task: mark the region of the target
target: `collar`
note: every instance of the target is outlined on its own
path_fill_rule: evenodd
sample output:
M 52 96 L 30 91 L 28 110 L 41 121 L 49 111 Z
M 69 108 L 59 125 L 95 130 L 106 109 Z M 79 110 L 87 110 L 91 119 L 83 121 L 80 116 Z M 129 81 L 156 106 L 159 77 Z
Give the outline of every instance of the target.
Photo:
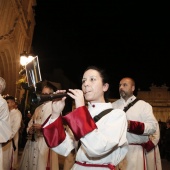
M 125 105 L 126 103 L 126 105 L 130 103 L 136 99 L 136 96 L 132 95 L 134 96 L 132 96 L 129 98 L 128 99 L 126 102 L 121 96 L 121 100 L 122 100 Z

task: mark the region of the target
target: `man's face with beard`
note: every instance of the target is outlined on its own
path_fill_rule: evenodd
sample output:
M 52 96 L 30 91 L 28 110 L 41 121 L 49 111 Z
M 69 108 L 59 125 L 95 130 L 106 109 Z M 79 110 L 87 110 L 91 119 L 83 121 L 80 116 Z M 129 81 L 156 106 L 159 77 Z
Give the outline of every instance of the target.
M 119 93 L 122 98 L 126 100 L 132 96 L 135 89 L 134 82 L 129 78 L 124 78 L 120 81 L 119 86 Z

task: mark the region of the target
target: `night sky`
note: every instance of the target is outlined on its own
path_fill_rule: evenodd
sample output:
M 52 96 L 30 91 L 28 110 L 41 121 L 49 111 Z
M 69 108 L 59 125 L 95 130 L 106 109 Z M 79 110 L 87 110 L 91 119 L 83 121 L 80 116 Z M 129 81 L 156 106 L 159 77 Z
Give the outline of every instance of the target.
M 142 1 L 138 2 L 105 1 L 84 1 L 44 0 L 37 0 L 37 5 L 35 8 L 35 15 L 36 23 L 32 45 L 35 54 L 39 56 L 40 67 L 42 78 L 47 78 L 47 75 L 51 74 L 54 68 L 61 68 L 68 79 L 79 86 L 81 81 L 82 75 L 85 68 L 90 65 L 95 65 L 104 68 L 110 76 L 111 88 L 111 96 L 118 97 L 118 86 L 119 82 L 122 77 L 129 76 L 135 79 L 137 88 L 144 90 L 148 90 L 152 83 L 158 86 L 165 84 L 170 87 L 170 46 L 169 7 L 165 2 L 154 3 L 150 3 Z

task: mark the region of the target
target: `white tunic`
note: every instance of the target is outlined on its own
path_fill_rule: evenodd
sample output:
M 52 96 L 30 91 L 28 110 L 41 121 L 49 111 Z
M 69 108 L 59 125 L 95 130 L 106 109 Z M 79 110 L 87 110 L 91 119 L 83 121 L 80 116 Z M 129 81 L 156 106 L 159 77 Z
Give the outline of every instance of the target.
M 151 150 L 152 151 L 146 152 L 147 167 L 147 170 L 162 170 L 162 166 L 160 154 L 159 149 L 158 143 L 160 138 L 160 132 L 159 125 L 158 125 L 155 133 L 149 137 L 152 142 L 155 146 L 156 147 Z
M 21 112 L 17 109 L 13 109 L 8 113 L 10 114 L 10 118 L 12 133 L 11 139 L 13 138 L 16 149 L 15 152 L 12 145 L 12 141 L 8 142 L 7 144 L 3 146 L 3 163 L 4 169 L 10 169 L 11 166 L 11 164 L 14 169 L 18 168 L 17 167 L 18 159 L 18 147 L 19 135 L 19 131 L 21 124 L 22 116 Z
M 146 158 L 144 154 L 143 156 L 143 150 L 142 146 L 138 145 L 131 145 L 132 143 L 135 144 L 139 144 L 147 142 L 148 140 L 149 135 L 153 134 L 156 130 L 157 122 L 156 118 L 155 118 L 153 113 L 152 106 L 148 103 L 142 100 L 139 100 L 131 107 L 127 110 L 126 114 L 127 120 L 136 121 L 143 123 L 144 123 L 144 133 L 140 135 L 135 134 L 133 133 L 127 132 L 127 137 L 129 145 L 129 149 L 127 154 L 126 156 L 127 162 L 127 166 L 126 170 L 144 170 L 144 160 L 146 164 Z M 124 110 L 122 109 L 137 97 L 133 96 L 130 98 L 125 102 L 125 100 L 121 98 L 116 101 L 112 103 L 113 108 L 118 108 Z
M 9 111 L 8 106 L 6 101 L 1 95 L 0 93 L 0 170 L 3 170 L 3 162 L 2 147 L 2 143 L 7 142 L 10 138 L 12 134 L 12 132 L 10 122 Z
M 127 152 L 128 149 L 126 136 L 127 122 L 125 113 L 121 110 L 117 109 L 110 111 L 107 115 L 103 116 L 96 124 L 98 128 L 89 133 L 84 136 L 80 139 L 82 144 L 77 153 L 76 157 L 76 161 L 82 162 L 86 162 L 92 164 L 111 164 L 116 166 L 125 156 Z M 65 140 L 59 145 L 58 146 L 53 148 L 54 151 L 62 155 L 67 156 L 70 152 L 74 147 L 75 147 L 73 138 L 69 136 L 67 132 Z M 96 103 L 92 106 L 91 104 L 88 105 L 88 109 L 92 117 L 96 116 L 97 115 L 104 110 L 108 109 L 112 107 L 111 103 Z M 84 167 L 77 164 L 73 164 L 72 170 L 87 170 L 99 169 L 103 170 L 109 168 L 93 167 Z M 51 121 L 50 119 L 47 123 L 47 126 Z
M 46 170 L 46 167 L 48 162 L 49 150 L 50 152 L 50 158 L 51 162 L 50 166 L 50 170 L 57 170 L 59 169 L 58 160 L 58 155 L 54 152 L 51 149 L 51 152 L 49 148 L 47 145 L 41 132 L 42 131 L 37 131 L 35 136 L 35 140 L 37 141 L 31 141 L 31 138 L 28 139 L 24 148 L 24 151 L 23 151 L 20 163 L 19 170 Z M 27 132 L 32 125 L 34 119 L 34 122 L 42 125 L 51 113 L 52 112 L 51 101 L 46 103 L 45 103 L 36 108 L 34 114 L 28 124 Z

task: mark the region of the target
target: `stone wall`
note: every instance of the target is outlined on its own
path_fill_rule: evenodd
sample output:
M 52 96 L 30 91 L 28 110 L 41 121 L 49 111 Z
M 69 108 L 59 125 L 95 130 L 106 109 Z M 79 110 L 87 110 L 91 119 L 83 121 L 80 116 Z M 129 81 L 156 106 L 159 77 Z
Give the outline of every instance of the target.
M 17 90 L 16 85 L 16 81 L 20 78 L 19 75 L 19 70 L 21 69 L 20 62 L 20 54 L 24 51 L 30 52 L 31 50 L 32 40 L 35 26 L 34 11 L 33 7 L 36 5 L 36 0 L 2 0 L 0 2 L 0 24 L 1 22 L 0 31 L 0 65 L 1 63 L 0 70 L 0 76 L 4 78 L 6 81 L 7 85 L 3 95 L 8 94 L 15 96 L 16 96 Z
M 157 120 L 162 120 L 160 121 L 166 122 L 166 121 L 170 116 L 170 94 L 169 87 L 168 87 L 165 85 L 160 86 L 156 86 L 152 84 L 151 88 L 150 86 L 150 91 L 138 91 L 137 97 L 146 101 L 150 103 L 153 107 L 153 111 L 155 116 Z

